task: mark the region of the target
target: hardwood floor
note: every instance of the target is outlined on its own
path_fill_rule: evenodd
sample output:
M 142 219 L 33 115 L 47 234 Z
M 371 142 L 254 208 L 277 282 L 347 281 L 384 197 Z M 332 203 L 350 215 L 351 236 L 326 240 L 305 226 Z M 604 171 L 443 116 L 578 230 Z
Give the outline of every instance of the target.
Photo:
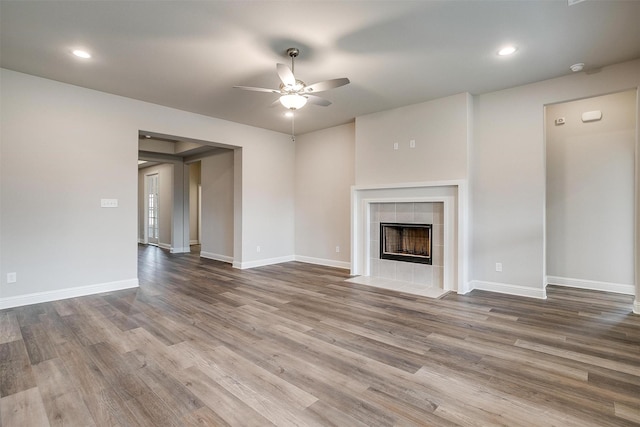
M 633 297 L 550 286 L 546 301 L 475 291 L 465 296 L 449 294 L 439 300 L 401 294 L 344 282 L 348 271 L 294 262 L 242 271 L 220 262 L 201 259 L 196 255 L 171 255 L 155 247 L 139 247 L 140 288 L 0 311 L 0 421 L 2 426 L 191 426 L 335 425 L 340 426 L 615 426 L 640 425 L 640 317 L 630 314 Z

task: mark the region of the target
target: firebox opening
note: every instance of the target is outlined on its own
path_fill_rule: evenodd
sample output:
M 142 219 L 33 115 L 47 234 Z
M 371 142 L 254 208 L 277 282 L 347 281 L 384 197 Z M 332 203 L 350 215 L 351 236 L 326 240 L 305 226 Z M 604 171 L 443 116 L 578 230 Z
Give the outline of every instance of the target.
M 380 258 L 399 261 L 427 264 L 432 264 L 432 224 L 412 224 L 390 223 L 380 223 Z

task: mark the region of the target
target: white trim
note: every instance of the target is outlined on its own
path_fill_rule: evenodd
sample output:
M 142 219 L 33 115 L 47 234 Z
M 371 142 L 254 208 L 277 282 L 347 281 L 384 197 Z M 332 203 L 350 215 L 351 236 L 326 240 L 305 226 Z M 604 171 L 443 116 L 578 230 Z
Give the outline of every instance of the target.
M 166 243 L 162 243 L 160 242 L 156 245 L 159 247 L 163 249 L 170 250 L 171 252 L 172 248 L 171 245 Z M 151 242 L 150 244 L 152 244 Z
M 137 278 L 130 279 L 85 286 L 82 286 L 51 291 L 40 292 L 12 297 L 0 298 L 0 310 L 10 308 L 48 302 L 59 300 L 103 293 L 139 287 L 139 283 Z
M 204 251 L 200 251 L 200 257 L 203 258 L 219 261 L 232 264 L 234 260 L 232 256 L 223 255 Z
M 473 290 L 474 289 L 472 286 L 472 282 L 465 282 L 462 291 L 457 291 L 458 294 L 463 295 L 467 294 Z
M 631 295 L 635 295 L 635 287 L 630 284 L 622 284 L 589 280 L 551 276 L 547 276 L 547 280 L 546 283 L 550 285 L 556 285 L 575 288 L 579 288 L 600 291 L 610 292 Z
M 487 291 L 506 294 L 542 299 L 546 299 L 546 289 L 542 289 L 529 287 L 518 285 L 502 283 L 474 280 L 470 282 L 470 284 L 472 289 L 482 290 Z
M 181 248 L 170 248 L 170 253 L 174 254 L 183 253 L 190 253 L 191 251 L 190 247 L 186 247 Z
M 343 269 L 351 269 L 351 263 L 349 262 L 318 258 L 298 255 L 295 255 L 295 261 L 306 263 L 331 267 Z
M 139 244 L 147 244 L 144 239 L 145 238 L 139 238 L 138 241 Z
M 459 186 L 464 184 L 466 180 L 446 180 L 444 181 L 413 182 L 390 184 L 362 185 L 356 185 L 352 186 L 352 190 L 358 191 L 365 190 L 392 189 L 418 188 L 425 187 Z
M 242 269 L 246 269 L 276 264 L 293 261 L 295 260 L 295 255 L 290 255 L 286 256 L 274 258 L 243 262 L 239 262 L 233 261 L 233 267 L 235 268 Z
M 636 89 L 636 133 L 634 164 L 634 223 L 635 227 L 634 232 L 634 281 L 636 289 L 636 297 L 633 306 L 633 313 L 640 314 L 640 124 L 640 85 Z
M 193 240 L 190 240 L 190 245 L 196 245 L 200 244 L 199 240 L 197 239 Z
M 445 205 L 455 202 L 457 206 L 457 213 L 451 209 L 450 215 L 457 216 L 457 222 L 445 221 L 445 229 L 449 227 L 452 241 L 457 243 L 457 249 L 445 254 L 445 270 L 448 269 L 447 259 L 456 261 L 451 272 L 444 271 L 444 288 L 465 294 L 470 291 L 468 281 L 468 224 L 469 218 L 467 213 L 468 205 L 467 182 L 463 180 L 438 181 L 409 183 L 367 185 L 357 185 L 351 187 L 351 275 L 369 275 L 369 261 L 366 255 L 369 246 L 364 241 L 368 239 L 370 218 L 369 207 L 370 203 L 405 202 L 417 201 L 442 202 L 448 201 Z M 454 188 L 455 194 L 451 194 L 447 188 Z M 453 240 L 453 233 L 457 234 L 457 239 Z M 453 250 L 453 244 L 447 245 Z M 448 232 L 445 230 L 445 240 Z

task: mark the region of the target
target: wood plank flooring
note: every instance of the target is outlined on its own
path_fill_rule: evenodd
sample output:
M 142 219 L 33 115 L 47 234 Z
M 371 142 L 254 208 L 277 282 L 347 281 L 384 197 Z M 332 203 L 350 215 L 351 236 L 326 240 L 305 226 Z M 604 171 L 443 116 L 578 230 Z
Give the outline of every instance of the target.
M 347 271 L 295 262 L 241 271 L 219 262 L 201 259 L 195 254 L 173 255 L 154 247 L 139 246 L 140 288 L 0 311 L 0 424 L 5 426 L 387 426 L 640 426 L 640 317 L 630 314 L 633 297 L 550 286 L 545 301 L 475 291 L 465 296 L 449 294 L 437 300 L 344 282 Z

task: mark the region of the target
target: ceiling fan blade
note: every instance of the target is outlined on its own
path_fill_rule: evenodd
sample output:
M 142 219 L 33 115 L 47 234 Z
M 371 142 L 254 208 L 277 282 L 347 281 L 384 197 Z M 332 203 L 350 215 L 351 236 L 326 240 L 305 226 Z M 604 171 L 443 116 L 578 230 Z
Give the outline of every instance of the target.
M 305 90 L 306 93 L 312 93 L 324 91 L 335 88 L 343 86 L 350 83 L 350 80 L 347 78 L 339 78 L 315 83 L 306 87 Z
M 277 66 L 277 71 L 278 75 L 283 83 L 287 86 L 295 86 L 296 80 L 292 71 L 288 66 L 284 64 L 278 63 Z
M 307 98 L 308 102 L 308 103 L 321 106 L 327 106 L 331 105 L 331 102 L 323 98 L 316 96 L 312 95 L 308 95 L 304 94 L 305 98 Z
M 280 94 L 279 90 L 263 88 L 256 87 L 238 86 L 234 86 L 232 87 L 244 90 L 261 92 L 272 93 Z

